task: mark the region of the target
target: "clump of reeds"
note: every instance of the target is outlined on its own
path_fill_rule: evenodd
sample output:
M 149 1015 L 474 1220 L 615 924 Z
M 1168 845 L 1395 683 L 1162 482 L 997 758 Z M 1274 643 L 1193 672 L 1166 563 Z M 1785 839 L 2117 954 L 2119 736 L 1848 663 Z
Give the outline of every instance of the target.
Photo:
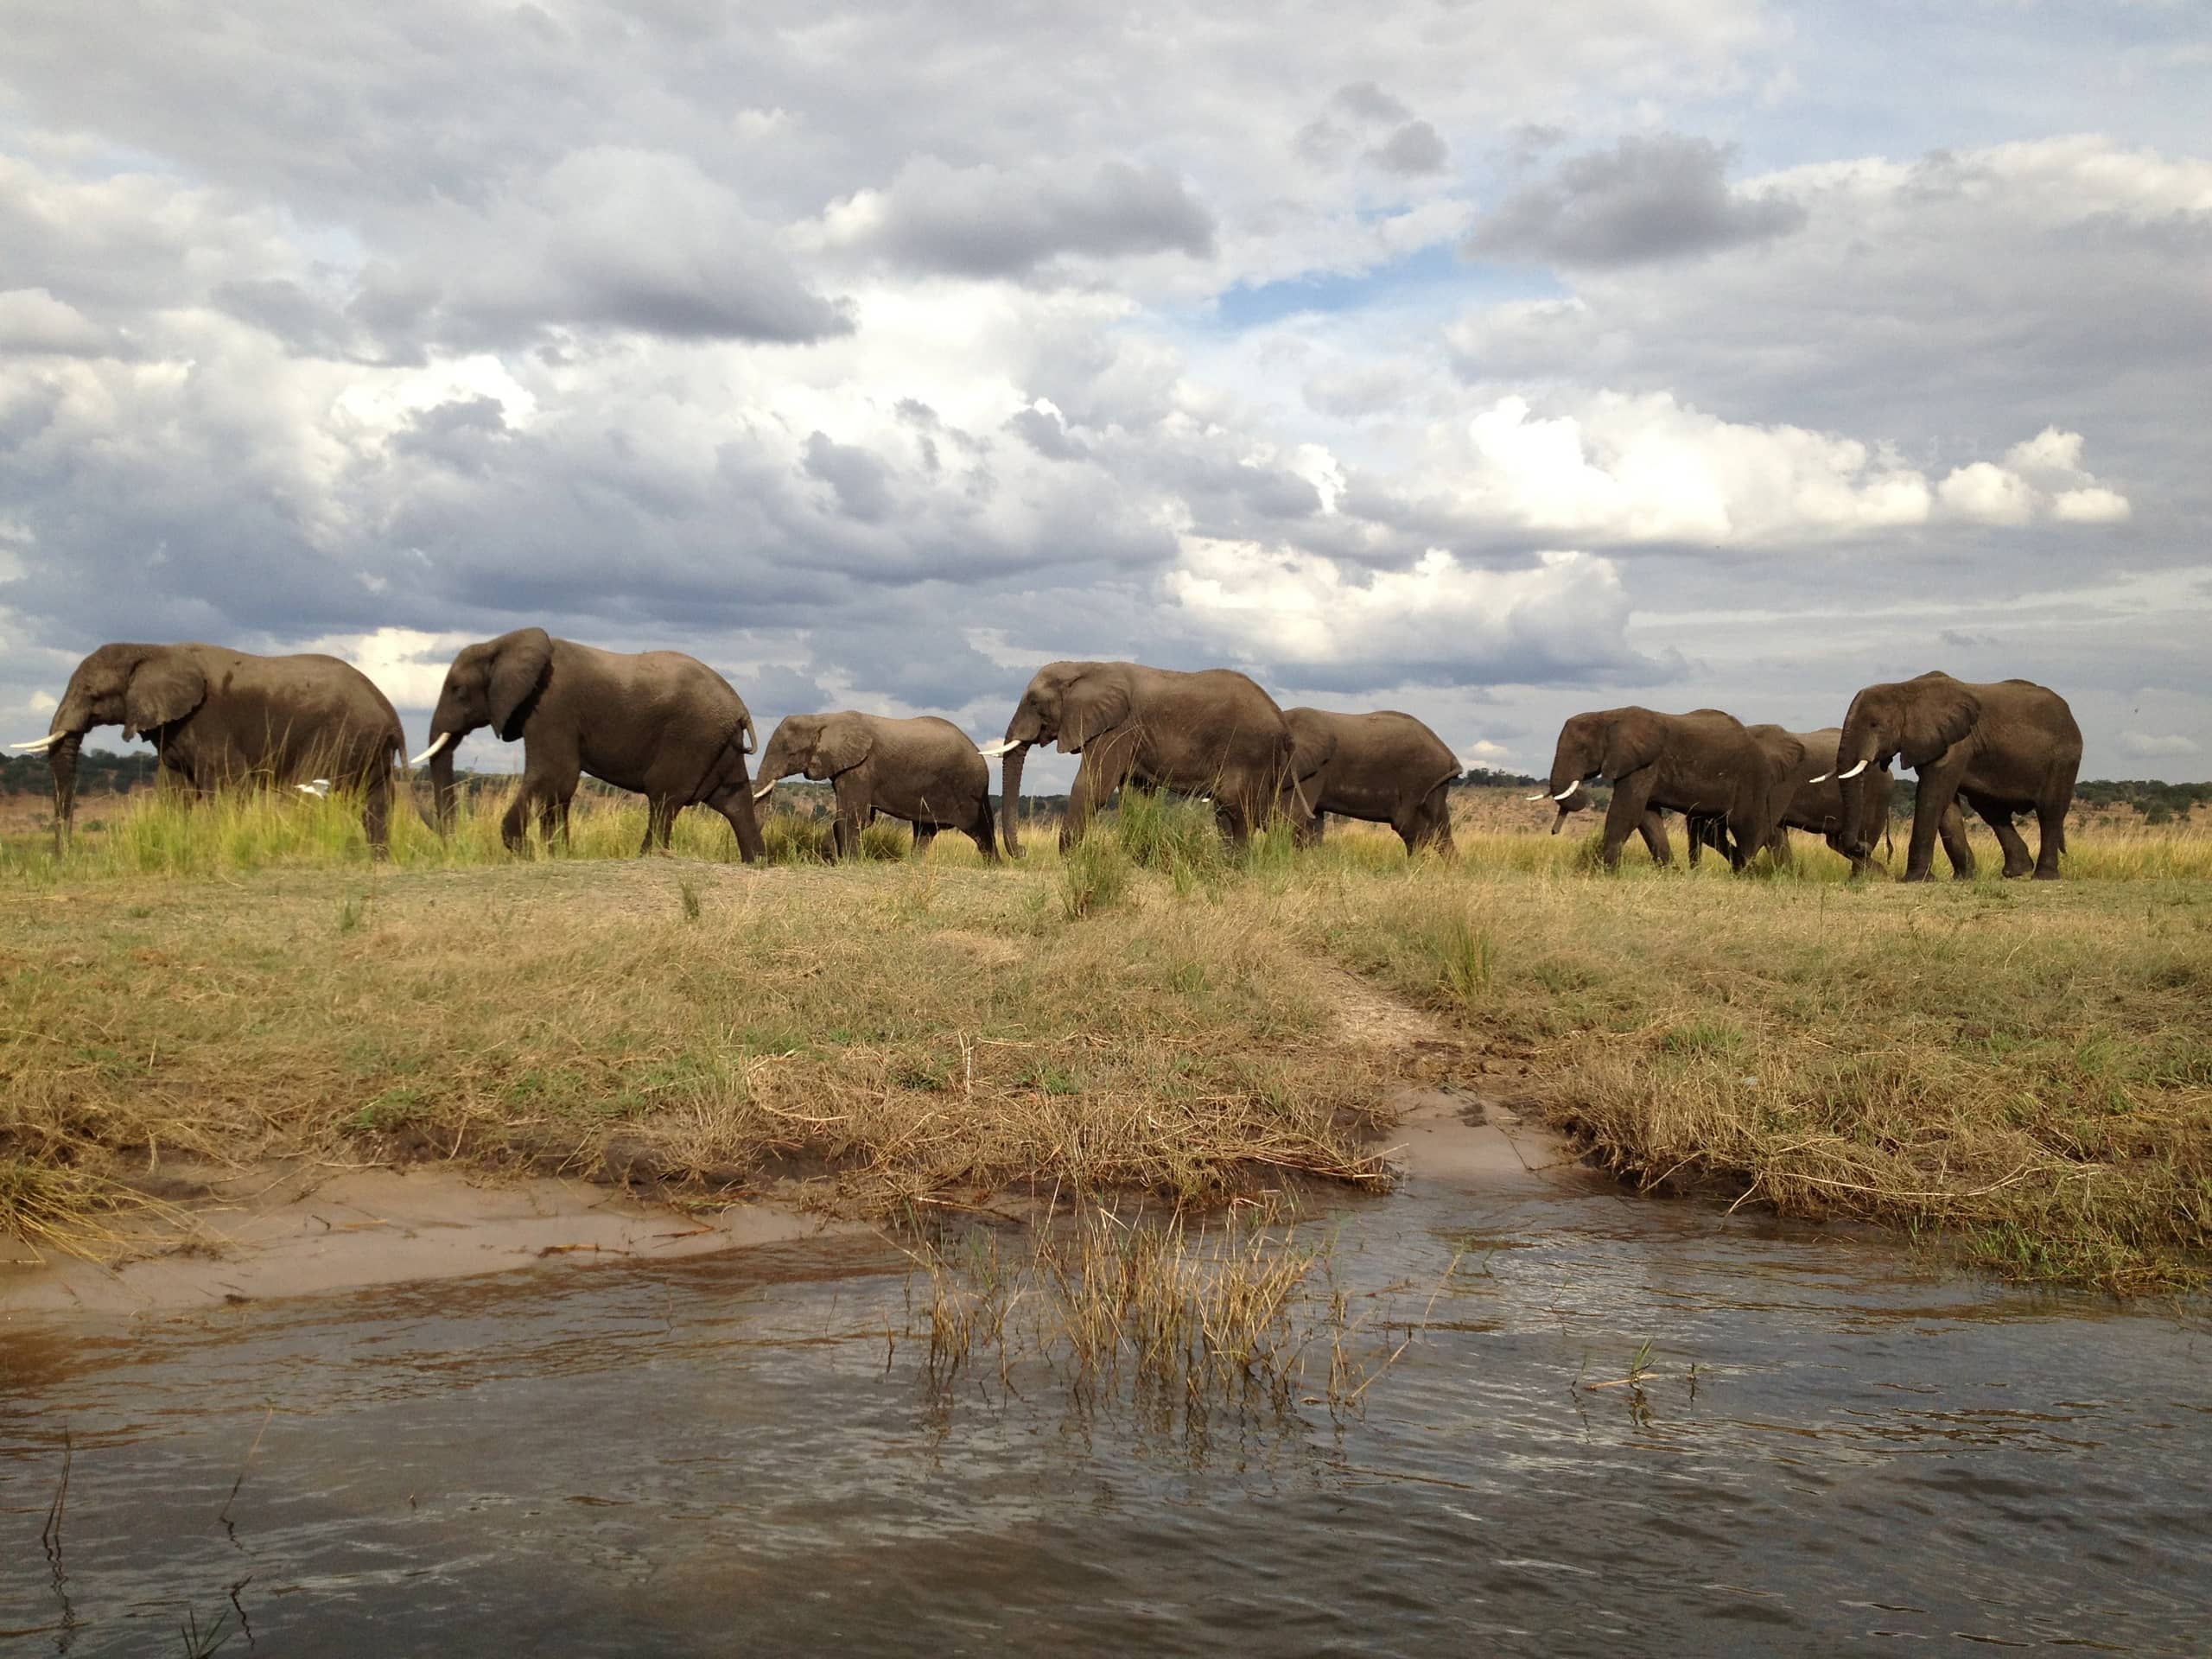
M 1141 1413 L 1192 1427 L 1222 1411 L 1288 1413 L 1304 1403 L 1351 1409 L 1413 1339 L 1413 1322 L 1397 1343 L 1353 1313 L 1331 1268 L 1333 1237 L 1231 1211 L 1200 1227 L 1179 1212 L 1124 1214 L 1109 1205 L 1083 1204 L 1070 1216 L 1046 1219 L 1010 1250 L 995 1233 L 970 1232 L 956 1252 L 926 1242 L 913 1253 L 929 1283 L 926 1376 L 938 1389 L 979 1371 L 1018 1391 L 1024 1373 L 1045 1372 L 1085 1412 L 1121 1402 Z

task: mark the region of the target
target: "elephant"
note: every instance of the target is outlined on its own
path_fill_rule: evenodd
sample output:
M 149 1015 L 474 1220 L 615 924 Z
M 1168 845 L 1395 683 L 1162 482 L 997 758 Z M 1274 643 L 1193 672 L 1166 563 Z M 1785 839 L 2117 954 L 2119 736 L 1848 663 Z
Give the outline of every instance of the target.
M 1885 769 L 1894 758 L 1919 774 L 1904 881 L 1930 880 L 1935 842 L 1945 816 L 1961 795 L 1992 827 L 2005 853 L 2004 875 L 2056 880 L 2083 741 L 2067 701 L 2049 688 L 2022 679 L 1971 684 L 1937 670 L 1908 681 L 1867 685 L 1853 699 L 1839 738 L 1834 776 L 1840 783 L 1854 856 L 1867 851 L 1864 833 L 1870 823 L 1858 804 L 1870 790 L 1869 768 Z M 2012 817 L 2033 810 L 2039 823 L 2039 850 L 2032 863 Z M 1962 833 L 1955 847 L 1944 836 L 1956 878 L 1966 879 L 1974 870 Z
M 669 848 L 674 817 L 684 806 L 701 804 L 721 814 L 734 829 L 743 861 L 755 862 L 764 855 L 746 760 L 757 746 L 757 730 L 742 699 L 721 676 L 693 657 L 673 652 L 613 652 L 552 636 L 530 626 L 462 648 L 448 668 L 430 721 L 430 744 L 414 764 L 430 763 L 439 829 L 449 833 L 454 812 L 454 747 L 468 734 L 488 724 L 502 740 L 525 745 L 522 786 L 503 817 L 502 840 L 511 851 L 524 850 L 532 807 L 546 841 L 566 840 L 569 805 L 582 772 L 647 797 L 650 810 L 641 854 Z
M 845 710 L 838 713 L 791 715 L 779 722 L 759 760 L 754 800 L 766 800 L 779 780 L 799 771 L 810 779 L 831 779 L 837 809 L 831 842 L 836 857 L 851 857 L 857 850 L 861 831 L 878 812 L 912 823 L 916 849 L 925 849 L 941 828 L 963 831 L 972 836 L 987 862 L 998 860 L 988 764 L 971 740 L 951 722 L 931 715 L 902 720 Z
M 1604 861 L 1608 869 L 1618 866 L 1622 844 L 1653 807 L 1722 817 L 1728 830 L 1731 867 L 1740 872 L 1771 837 L 1780 815 L 1783 789 L 1783 769 L 1734 717 L 1714 709 L 1674 715 L 1631 706 L 1576 715 L 1562 725 L 1547 791 L 1554 802 L 1566 803 L 1586 779 L 1601 776 L 1614 786 L 1605 826 Z
M 332 784 L 361 791 L 365 829 L 374 855 L 387 856 L 395 764 L 404 753 L 404 730 L 391 702 L 362 672 L 338 658 L 319 654 L 259 656 L 207 644 L 110 643 L 86 655 L 72 675 L 44 739 L 13 747 L 47 753 L 54 778 L 56 851 L 66 845 L 73 823 L 77 766 L 83 736 L 92 727 L 120 724 L 126 738 L 143 736 L 156 747 L 160 781 L 207 796 L 223 785 L 256 780 L 296 786 L 313 794 Z
M 1458 758 L 1433 730 L 1414 717 L 1395 710 L 1347 715 L 1299 706 L 1283 713 L 1293 740 L 1298 793 L 1297 837 L 1302 846 L 1319 842 L 1327 813 L 1392 825 L 1410 855 L 1430 845 L 1447 858 L 1454 853 L 1449 815 L 1449 790 L 1461 772 Z
M 1020 788 L 1026 752 L 1032 744 L 1055 741 L 1061 752 L 1082 756 L 1058 837 L 1063 851 L 1080 838 L 1091 814 L 1127 783 L 1211 797 L 1219 826 L 1234 845 L 1244 845 L 1253 827 L 1281 805 L 1294 783 L 1293 737 L 1277 703 L 1250 677 L 1230 670 L 1171 671 L 1124 662 L 1058 661 L 1040 668 L 1030 681 L 1001 742 L 981 750 L 985 756 L 1004 756 L 1002 830 L 1007 852 L 1019 857 Z
M 1662 811 L 1656 808 L 1647 808 L 1635 827 L 1656 865 L 1671 867 L 1673 855 Z M 1597 802 L 1586 785 L 1580 783 L 1564 799 L 1558 799 L 1550 834 L 1558 836 L 1570 815 L 1594 808 Z M 1541 793 L 1528 798 L 1531 801 L 1551 801 L 1555 798 Z
M 1885 771 L 1871 777 L 1859 810 L 1866 815 L 1863 837 L 1847 835 L 1842 787 L 1834 777 L 1833 757 L 1842 734 L 1840 728 L 1799 734 L 1770 723 L 1746 728 L 1758 744 L 1785 766 L 1789 793 L 1770 845 L 1777 853 L 1787 849 L 1787 831 L 1794 828 L 1821 835 L 1830 849 L 1850 861 L 1854 880 L 1872 869 L 1872 845 L 1889 823 L 1890 779 Z M 1722 847 L 1722 827 L 1719 819 L 1701 815 L 1690 818 L 1687 825 L 1692 867 L 1695 866 L 1703 846 Z M 1970 864 L 1962 821 L 1955 810 L 1945 815 L 1941 830 L 1945 847 L 1955 863 L 1963 855 Z M 1854 841 L 1863 844 L 1864 851 L 1852 852 Z

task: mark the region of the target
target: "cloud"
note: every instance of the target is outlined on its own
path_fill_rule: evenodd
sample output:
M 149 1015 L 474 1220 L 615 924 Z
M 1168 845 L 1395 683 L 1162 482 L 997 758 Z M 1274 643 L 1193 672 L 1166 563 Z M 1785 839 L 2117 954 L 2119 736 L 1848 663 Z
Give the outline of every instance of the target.
M 1073 181 L 1041 168 L 1007 169 L 987 163 L 961 168 L 926 156 L 909 162 L 887 188 L 860 191 L 827 211 L 821 232 L 826 246 L 869 251 L 904 268 L 973 277 L 1021 277 L 1056 257 L 1076 256 L 1095 260 L 1172 252 L 1204 259 L 1215 251 L 1215 219 L 1177 174 L 1166 168 L 1108 160 Z
M 2149 734 L 2136 730 L 2126 730 L 2120 734 L 2119 747 L 2129 756 L 2143 759 L 2183 759 L 2196 756 L 2202 752 L 2200 744 L 2192 738 L 2179 734 Z
M 115 336 L 41 287 L 0 291 L 0 353 L 94 358 L 111 354 L 120 345 Z
M 1449 161 L 1449 147 L 1428 121 L 1413 121 L 1397 129 L 1385 143 L 1369 152 L 1370 158 L 1386 171 L 1408 176 L 1443 172 Z
M 1465 245 L 1468 254 L 1486 258 L 1523 257 L 1573 266 L 1627 265 L 1697 255 L 1784 236 L 1802 227 L 1807 216 L 1802 206 L 1778 192 L 1730 190 L 1723 175 L 1733 151 L 1703 139 L 1664 133 L 1650 137 L 1623 137 L 1611 151 L 1591 151 L 1564 160 L 1551 180 L 1516 193 L 1479 224 Z
M 2125 496 L 2097 482 L 2080 463 L 2084 442 L 2082 434 L 2047 427 L 2035 438 L 2013 445 L 2005 453 L 2003 466 L 1980 461 L 1953 470 L 1936 488 L 1940 511 L 1948 517 L 1990 525 L 2020 526 L 2041 517 L 2078 524 L 2116 524 L 2130 518 L 2133 507 Z
M 1470 567 L 1443 550 L 1430 550 L 1406 569 L 1365 573 L 1287 547 L 1185 537 L 1183 561 L 1166 576 L 1166 588 L 1185 624 L 1205 637 L 1300 684 L 1374 689 L 1440 679 L 1448 683 L 1553 682 L 1650 666 L 1623 637 L 1630 606 L 1616 565 L 1579 552 L 1546 551 L 1530 566 L 1503 571 Z

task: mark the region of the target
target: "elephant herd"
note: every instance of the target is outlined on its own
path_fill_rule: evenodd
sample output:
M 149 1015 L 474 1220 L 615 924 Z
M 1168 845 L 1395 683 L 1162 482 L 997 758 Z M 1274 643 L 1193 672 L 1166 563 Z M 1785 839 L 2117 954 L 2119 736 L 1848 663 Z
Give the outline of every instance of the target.
M 464 647 L 444 676 L 425 750 L 437 828 L 452 827 L 456 746 L 480 728 L 524 746 L 523 778 L 501 823 L 507 846 L 524 848 L 531 818 L 549 840 L 565 836 L 569 804 L 583 773 L 647 798 L 644 849 L 667 847 L 677 812 L 702 804 L 729 821 L 747 862 L 763 855 L 754 804 L 794 772 L 833 785 L 835 853 L 849 856 L 865 824 L 879 814 L 911 822 L 918 844 L 949 829 L 971 836 L 987 860 L 1020 851 L 1019 800 L 1027 750 L 1044 743 L 1080 758 L 1058 836 L 1065 849 L 1119 788 L 1135 784 L 1209 798 L 1224 834 L 1239 844 L 1271 816 L 1287 816 L 1301 845 L 1318 841 L 1328 814 L 1390 824 L 1409 851 L 1452 852 L 1447 792 L 1461 772 L 1451 748 L 1412 715 L 1281 708 L 1250 677 L 1231 670 L 1170 671 L 1119 662 L 1052 662 L 1031 678 L 999 743 L 980 749 L 950 721 L 847 712 L 788 715 L 763 747 L 742 697 L 706 664 L 678 652 L 613 653 L 530 628 Z M 2055 879 L 2082 742 L 2064 699 L 2024 680 L 1973 685 L 1937 672 L 1860 691 L 1840 728 L 1807 734 L 1743 723 L 1716 709 L 1671 715 L 1634 706 L 1575 715 L 1562 727 L 1546 794 L 1565 817 L 1594 803 L 1588 785 L 1611 785 L 1602 843 L 1608 867 L 1637 833 L 1661 864 L 1672 861 L 1662 810 L 1684 815 L 1692 861 L 1710 844 L 1740 868 L 1794 828 L 1818 834 L 1862 872 L 1889 817 L 1890 766 L 1900 760 L 1920 777 L 1905 880 L 1926 880 L 1939 836 L 1958 875 L 1974 870 L 1957 802 L 1962 798 L 1996 830 L 2010 874 Z M 214 645 L 103 645 L 77 666 L 42 740 L 16 746 L 48 754 L 60 837 L 69 830 L 80 742 L 92 727 L 114 725 L 153 744 L 163 782 L 203 793 L 242 779 L 358 790 L 372 848 L 383 853 L 406 745 L 393 705 L 360 671 L 328 655 L 256 656 Z M 2040 848 L 2032 862 L 2012 820 L 2031 810 L 2040 821 Z M 995 820 L 986 758 L 1003 757 L 1003 816 Z

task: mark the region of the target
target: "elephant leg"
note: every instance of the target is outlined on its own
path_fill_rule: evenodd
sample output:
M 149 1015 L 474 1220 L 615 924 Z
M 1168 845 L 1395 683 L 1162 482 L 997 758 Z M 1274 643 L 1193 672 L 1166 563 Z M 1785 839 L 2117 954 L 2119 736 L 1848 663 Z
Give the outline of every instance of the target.
M 2008 804 L 1986 795 L 1961 791 L 1966 801 L 1992 830 L 2004 854 L 2003 875 L 2012 880 L 2028 875 L 2034 868 L 2034 861 L 2015 823 L 2015 814 Z
M 987 791 L 982 797 L 966 831 L 976 842 L 985 863 L 996 863 L 999 859 L 994 810 Z
M 708 804 L 730 824 L 738 843 L 741 859 L 745 863 L 760 862 L 765 857 L 765 847 L 753 798 L 751 779 L 741 770 L 736 783 L 726 785 L 711 797 Z
M 1703 851 L 1708 842 L 1713 840 L 1712 820 L 1702 817 L 1685 815 L 1688 864 L 1692 870 L 1700 868 Z
M 1216 804 L 1217 828 L 1234 849 L 1242 850 L 1249 846 L 1254 817 L 1249 805 L 1240 800 L 1217 798 Z
M 836 815 L 832 830 L 832 845 L 836 856 L 842 860 L 859 857 L 862 831 L 875 814 L 863 788 L 842 776 L 833 782 Z
M 914 856 L 925 857 L 938 833 L 938 827 L 935 823 L 917 822 L 913 826 L 912 852 Z
M 1973 878 L 1976 870 L 1976 860 L 1968 838 L 1963 817 L 1954 802 L 1946 807 L 1939 818 L 1938 833 L 1955 880 L 1966 880 Z M 1916 808 L 1916 827 L 1917 823 L 1917 811 Z
M 526 773 L 520 785 L 501 817 L 501 836 L 503 846 L 511 853 L 524 853 L 530 849 L 527 826 L 532 809 L 533 783 Z
M 1955 796 L 1958 780 L 1955 770 L 1948 774 L 1923 771 L 1916 794 L 1914 823 L 1909 846 L 1907 867 L 1902 880 L 1910 883 L 1930 880 L 1934 851 L 1939 824 L 1948 812 L 1955 815 Z M 1963 869 L 1948 836 L 1945 836 L 1946 851 L 1951 853 L 1955 873 L 1963 879 L 1972 874 L 1973 861 L 1969 851 Z M 1964 835 L 1961 823 L 1958 840 L 1963 849 Z
M 648 855 L 657 849 L 664 852 L 670 848 L 675 808 L 671 800 L 665 797 L 649 797 L 648 801 L 648 817 L 639 856 Z
M 1656 809 L 1647 809 L 1637 822 L 1636 832 L 1644 845 L 1655 865 L 1660 868 L 1670 868 L 1675 859 L 1663 817 Z
M 2061 879 L 2059 858 L 2065 847 L 2066 805 L 2047 798 L 2037 802 L 2036 808 L 2039 833 L 2037 858 L 2034 871 L 2035 879 L 2051 880 Z
M 1110 796 L 1118 779 L 1107 776 L 1097 758 L 1098 750 L 1087 747 L 1083 754 L 1070 793 L 1058 838 L 1060 850 L 1064 853 L 1084 836 L 1092 813 Z
M 373 859 L 385 860 L 390 857 L 389 833 L 392 785 L 388 764 L 367 779 L 365 793 L 364 826 Z
M 1298 848 L 1309 849 L 1319 846 L 1324 839 L 1325 814 L 1316 810 L 1307 814 L 1301 811 L 1294 820 L 1294 842 Z
M 1654 849 L 1655 862 L 1671 862 L 1671 855 L 1661 859 L 1658 849 L 1665 847 L 1665 831 L 1654 815 L 1650 825 L 1644 824 L 1653 780 L 1648 769 L 1638 769 L 1616 783 L 1605 823 L 1602 855 L 1605 866 L 1608 870 L 1618 868 L 1622 849 L 1630 832 L 1643 832 L 1648 846 L 1656 838 L 1658 847 Z

